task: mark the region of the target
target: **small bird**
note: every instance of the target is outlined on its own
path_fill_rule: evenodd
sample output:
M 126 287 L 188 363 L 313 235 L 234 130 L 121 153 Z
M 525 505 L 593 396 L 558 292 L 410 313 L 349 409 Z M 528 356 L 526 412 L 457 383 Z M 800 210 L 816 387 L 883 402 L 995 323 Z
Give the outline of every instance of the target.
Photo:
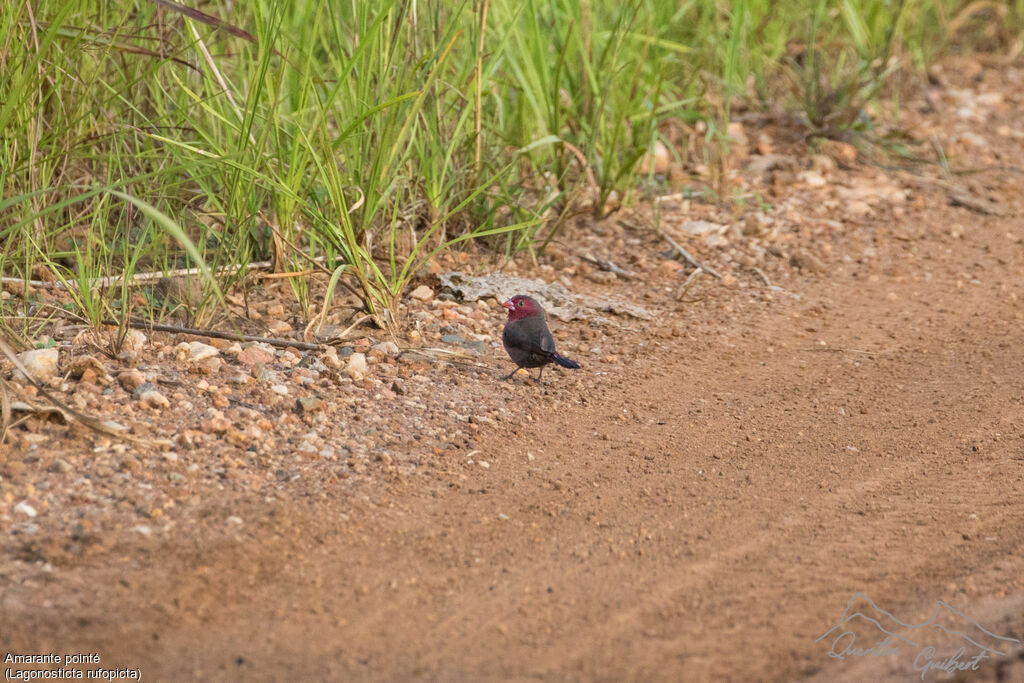
M 510 378 L 521 368 L 540 368 L 538 381 L 542 375 L 544 366 L 553 362 L 565 368 L 576 369 L 581 368 L 578 363 L 562 356 L 556 352 L 554 340 L 547 325 L 544 311 L 538 302 L 526 295 L 516 295 L 501 305 L 508 310 L 508 318 L 503 331 L 503 344 L 511 359 L 517 366 L 513 372 L 501 379 L 506 380 Z

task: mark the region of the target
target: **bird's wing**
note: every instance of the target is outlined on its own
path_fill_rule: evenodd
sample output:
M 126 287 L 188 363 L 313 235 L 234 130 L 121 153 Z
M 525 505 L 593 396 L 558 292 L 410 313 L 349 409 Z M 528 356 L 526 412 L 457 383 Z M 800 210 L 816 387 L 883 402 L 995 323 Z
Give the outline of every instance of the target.
M 503 341 L 508 345 L 545 357 L 551 357 L 555 351 L 554 340 L 543 319 L 535 317 L 529 317 L 506 326 L 503 335 Z

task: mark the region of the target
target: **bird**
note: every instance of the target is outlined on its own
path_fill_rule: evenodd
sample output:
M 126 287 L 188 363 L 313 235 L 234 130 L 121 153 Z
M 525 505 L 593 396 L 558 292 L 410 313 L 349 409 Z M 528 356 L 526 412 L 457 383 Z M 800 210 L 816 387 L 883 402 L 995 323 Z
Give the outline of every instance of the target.
M 518 367 L 501 380 L 509 380 L 520 368 L 540 368 L 538 382 L 541 378 L 544 366 L 552 362 L 569 369 L 580 369 L 580 364 L 561 355 L 555 349 L 555 343 L 546 322 L 545 312 L 539 303 L 531 297 L 519 294 L 500 304 L 508 310 L 508 317 L 504 327 L 502 338 L 503 344 L 511 359 Z

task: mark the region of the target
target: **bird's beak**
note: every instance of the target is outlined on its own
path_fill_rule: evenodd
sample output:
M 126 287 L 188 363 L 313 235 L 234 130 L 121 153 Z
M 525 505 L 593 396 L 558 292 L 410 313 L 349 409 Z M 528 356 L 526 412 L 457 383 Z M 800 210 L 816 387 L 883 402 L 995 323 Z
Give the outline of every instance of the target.
M 511 300 L 507 300 L 501 304 L 501 306 L 509 310 L 513 310 L 515 307 Z

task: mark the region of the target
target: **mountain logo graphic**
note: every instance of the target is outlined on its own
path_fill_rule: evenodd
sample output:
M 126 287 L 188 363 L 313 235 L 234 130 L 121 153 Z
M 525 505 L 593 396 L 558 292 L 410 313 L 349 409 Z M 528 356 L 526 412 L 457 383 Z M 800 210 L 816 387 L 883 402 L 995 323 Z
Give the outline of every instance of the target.
M 841 660 L 849 658 L 899 656 L 902 649 L 916 651 L 913 661 L 913 668 L 921 673 L 922 681 L 928 672 L 939 671 L 951 674 L 961 671 L 978 670 L 982 660 L 1007 655 L 1012 648 L 1022 645 L 1020 639 L 996 634 L 945 602 L 937 599 L 930 617 L 921 623 L 906 623 L 880 607 L 864 593 L 857 591 L 850 599 L 839 620 L 814 641 L 819 642 L 830 638 L 829 657 Z M 869 641 L 868 645 L 862 644 L 865 639 Z
M 839 621 L 815 640 L 819 642 L 833 634 L 839 635 L 855 621 L 870 623 L 885 635 L 914 647 L 922 647 L 920 640 L 927 637 L 927 632 L 933 629 L 958 638 L 966 645 L 971 645 L 991 656 L 1001 656 L 1007 654 L 1007 649 L 1022 644 L 1019 639 L 997 635 L 947 603 L 937 599 L 931 617 L 917 625 L 901 621 L 889 612 L 879 607 L 872 599 L 858 590 L 850 599 Z

